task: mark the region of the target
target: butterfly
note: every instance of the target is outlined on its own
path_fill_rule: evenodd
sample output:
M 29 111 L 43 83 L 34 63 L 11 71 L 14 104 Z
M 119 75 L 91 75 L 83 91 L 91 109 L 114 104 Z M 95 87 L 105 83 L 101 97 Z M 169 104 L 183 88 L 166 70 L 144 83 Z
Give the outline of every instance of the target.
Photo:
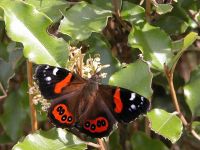
M 53 124 L 57 127 L 65 128 L 69 129 L 71 128 L 75 128 L 81 133 L 83 133 L 93 138 L 99 138 L 107 136 L 112 132 L 114 126 L 118 123 L 129 123 L 148 111 L 150 104 L 149 100 L 142 96 L 134 92 L 124 88 L 113 86 L 100 84 L 97 79 L 98 79 L 97 75 L 92 76 L 89 80 L 83 78 L 79 75 L 71 72 L 63 68 L 56 67 L 48 65 L 40 65 L 36 68 L 35 75 L 36 81 L 39 87 L 41 93 L 45 99 L 52 99 L 51 105 L 48 110 L 48 117 Z

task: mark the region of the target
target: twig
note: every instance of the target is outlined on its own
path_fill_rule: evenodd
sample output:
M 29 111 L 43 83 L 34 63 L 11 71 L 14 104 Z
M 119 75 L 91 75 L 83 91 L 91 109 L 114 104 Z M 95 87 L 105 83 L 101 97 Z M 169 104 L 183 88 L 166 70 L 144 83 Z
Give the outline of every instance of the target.
M 149 21 L 150 21 L 151 9 L 151 0 L 146 0 L 146 4 L 145 8 L 146 6 L 146 11 L 145 16 L 146 14 L 146 20 Z
M 117 0 L 112 0 L 112 3 L 114 7 L 115 15 L 116 13 L 117 18 L 120 18 L 121 14 L 120 16 L 120 9 L 118 3 L 119 5 L 119 1 Z
M 31 117 L 31 122 L 32 132 L 35 132 L 38 128 L 37 116 L 35 107 L 33 101 L 33 97 L 29 92 L 29 102 Z M 33 86 L 33 78 L 32 67 L 32 63 L 27 60 L 27 70 L 28 82 L 28 86 L 29 88 Z
M 188 14 L 191 18 L 198 26 L 200 29 L 200 22 L 198 22 L 195 18 L 195 14 L 194 16 L 190 10 L 189 9 Z
M 95 148 L 98 148 L 99 150 L 100 146 L 100 145 L 90 142 L 87 142 L 86 144 Z
M 3 87 L 1 83 L 0 84 L 0 90 L 4 93 L 2 94 L 4 95 L 0 96 L 0 100 L 5 99 L 3 98 L 7 97 L 7 94 Z
M 97 140 L 99 144 L 100 145 L 99 150 L 106 150 L 105 146 L 102 140 L 103 139 L 98 138 Z
M 182 122 L 185 127 L 188 128 L 188 123 L 181 111 L 180 108 L 177 98 L 176 93 L 174 88 L 173 79 L 173 70 L 170 70 L 165 64 L 164 67 L 165 72 L 168 82 L 170 90 L 171 96 L 172 96 L 172 100 L 176 109 L 176 111 L 177 111 Z M 195 130 L 191 129 L 190 131 L 194 137 L 200 141 L 200 137 L 196 132 Z

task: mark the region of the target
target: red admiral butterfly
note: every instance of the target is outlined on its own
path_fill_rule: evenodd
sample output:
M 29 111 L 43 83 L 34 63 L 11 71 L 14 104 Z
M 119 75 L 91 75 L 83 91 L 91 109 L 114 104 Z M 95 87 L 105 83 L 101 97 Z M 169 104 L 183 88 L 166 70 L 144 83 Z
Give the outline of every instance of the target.
M 119 87 L 112 86 L 108 85 L 102 85 L 97 82 L 95 74 L 90 80 L 84 79 L 78 75 L 71 72 L 63 68 L 55 67 L 47 65 L 39 65 L 36 70 L 35 76 L 39 86 L 40 91 L 44 98 L 49 99 L 53 99 L 50 107 L 48 110 L 48 116 L 52 123 L 58 127 L 65 128 L 75 128 L 89 136 L 97 138 L 107 136 L 109 135 L 113 128 L 113 125 L 119 122 L 129 123 L 135 119 L 140 115 L 146 113 L 149 107 L 150 103 L 146 98 L 136 93 L 126 89 Z

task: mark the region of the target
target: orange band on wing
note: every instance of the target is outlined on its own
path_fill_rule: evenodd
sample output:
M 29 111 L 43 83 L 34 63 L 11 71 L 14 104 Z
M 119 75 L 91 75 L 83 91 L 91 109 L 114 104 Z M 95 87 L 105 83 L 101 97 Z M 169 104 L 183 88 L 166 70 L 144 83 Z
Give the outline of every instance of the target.
M 117 113 L 120 113 L 121 112 L 123 108 L 123 104 L 121 99 L 120 96 L 120 88 L 117 88 L 115 91 L 115 93 L 113 97 L 114 97 L 115 109 L 113 110 Z
M 61 93 L 62 88 L 70 84 L 70 82 L 72 77 L 72 73 L 70 73 L 65 77 L 66 78 L 56 84 L 54 90 L 55 93 L 57 94 Z

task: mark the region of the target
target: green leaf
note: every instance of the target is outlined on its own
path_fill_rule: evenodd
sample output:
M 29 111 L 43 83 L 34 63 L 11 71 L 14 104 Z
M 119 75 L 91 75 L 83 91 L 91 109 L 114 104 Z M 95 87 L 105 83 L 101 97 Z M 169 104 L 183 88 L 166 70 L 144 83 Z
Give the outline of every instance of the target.
M 132 23 L 132 24 L 136 24 L 142 22 L 144 22 L 145 15 L 145 11 L 144 8 L 138 5 L 136 5 L 132 3 L 125 1 L 124 0 L 123 5 L 121 13 L 121 17 L 126 20 Z
M 164 31 L 157 27 L 151 26 L 150 24 L 146 23 L 143 27 L 135 26 L 134 25 L 129 35 L 128 40 L 129 44 L 134 48 L 139 48 L 143 53 L 145 61 L 146 60 L 150 61 L 152 65 L 153 68 L 161 71 L 163 70 L 163 66 L 165 62 L 169 62 L 168 61 L 173 55 L 171 51 L 171 40 L 167 34 Z
M 48 131 L 44 131 L 40 130 L 35 133 L 31 134 L 28 135 L 22 142 L 18 142 L 13 148 L 13 150 L 82 150 L 86 148 L 87 147 L 86 144 L 78 139 L 74 136 L 68 133 L 63 129 L 58 128 L 54 128 Z
M 149 137 L 142 132 L 135 132 L 131 138 L 131 144 L 133 149 L 136 150 L 148 150 L 150 148 L 153 150 L 168 150 L 168 149 L 161 141 L 154 139 L 149 138 Z
M 14 71 L 11 64 L 9 63 L 8 63 L 0 58 L 0 71 L 1 69 L 0 74 L 0 82 L 4 88 L 5 89 L 9 88 L 8 87 L 9 80 L 14 76 Z
M 88 38 L 91 34 L 93 32 L 99 32 L 106 26 L 108 17 L 110 17 L 112 12 L 108 10 L 104 10 L 93 5 L 89 4 L 85 2 L 81 2 L 75 5 L 64 14 L 65 17 L 64 18 L 61 22 L 59 29 L 59 31 L 72 37 L 72 39 L 80 40 L 81 41 Z
M 91 2 L 92 4 L 101 8 L 105 10 L 109 10 L 114 11 L 112 0 L 92 0 Z M 119 9 L 120 9 L 122 4 L 122 0 L 117 0 L 116 2 Z
M 157 4 L 156 8 L 156 12 L 161 15 L 172 11 L 173 7 L 171 4 Z
M 21 1 L 16 1 L 8 2 L 8 0 L 2 0 L 4 1 L 0 1 L 0 5 L 4 10 L 4 19 L 6 26 L 7 33 L 11 39 L 15 41 L 22 42 L 24 46 L 24 55 L 31 61 L 40 64 L 48 64 L 56 66 L 65 66 L 66 62 L 68 58 L 67 45 L 64 40 L 60 39 L 59 39 L 48 34 L 47 31 L 48 26 L 53 22 L 47 17 L 43 14 L 39 12 L 32 6 L 25 3 Z
M 169 69 L 174 70 L 179 59 L 182 55 L 193 42 L 197 39 L 198 35 L 198 34 L 194 32 L 190 32 L 183 40 L 183 46 L 175 56 L 171 58 L 171 59 L 168 63 L 167 65 Z
M 199 134 L 200 136 L 200 122 L 198 121 L 193 121 L 192 124 L 192 129 L 196 131 L 198 135 Z
M 147 113 L 147 116 L 150 122 L 151 128 L 152 130 L 158 134 L 159 134 L 168 139 L 173 143 L 174 143 L 181 137 L 183 126 L 181 120 L 177 117 L 175 113 L 169 113 L 161 109 L 154 109 Z
M 25 111 L 25 110 L 28 106 L 28 101 L 27 87 L 27 83 L 24 82 L 18 89 L 13 91 L 9 93 L 7 99 L 6 97 L 5 102 L 3 106 L 3 113 L 0 117 L 0 122 L 4 130 L 9 137 L 14 141 L 15 141 L 20 138 L 23 134 L 24 124 L 25 126 L 24 122 L 28 114 Z M 29 125 L 31 124 L 26 124 L 26 126 Z
M 200 96 L 199 88 L 200 86 L 200 67 L 199 65 L 198 69 L 197 69 L 191 73 L 191 77 L 189 82 L 184 86 L 184 94 L 186 98 L 186 102 L 188 105 L 191 111 L 193 116 L 200 116 L 200 98 L 199 100 Z
M 61 12 L 64 12 L 66 8 L 70 6 L 69 3 L 68 4 L 66 0 L 26 0 L 24 1 L 28 3 L 29 4 L 31 4 L 35 6 L 38 11 L 43 12 L 55 22 L 59 20 L 60 18 L 61 20 L 62 14 Z
M 166 32 L 171 35 L 176 35 L 184 33 L 188 27 L 188 23 L 181 19 L 177 16 L 173 16 L 166 15 L 162 16 L 158 21 L 157 20 L 155 24 L 160 27 Z
M 117 60 L 112 56 L 108 43 L 104 42 L 105 39 L 99 34 L 95 33 L 93 33 L 90 38 L 83 42 L 88 45 L 89 45 L 90 50 L 87 53 L 85 58 L 87 58 L 87 55 L 93 55 L 100 54 L 101 61 L 102 65 L 110 65 L 110 67 L 103 69 L 102 72 L 107 73 L 106 78 L 102 79 L 102 83 L 107 84 L 108 84 L 109 79 L 112 74 L 119 69 L 119 64 Z
M 109 84 L 122 87 L 138 93 L 139 94 L 147 98 L 150 98 L 152 94 L 151 84 L 153 75 L 152 74 L 151 72 L 148 64 L 142 60 L 141 61 L 140 59 L 135 62 L 128 65 L 127 66 L 127 67 L 115 73 L 110 77 Z

